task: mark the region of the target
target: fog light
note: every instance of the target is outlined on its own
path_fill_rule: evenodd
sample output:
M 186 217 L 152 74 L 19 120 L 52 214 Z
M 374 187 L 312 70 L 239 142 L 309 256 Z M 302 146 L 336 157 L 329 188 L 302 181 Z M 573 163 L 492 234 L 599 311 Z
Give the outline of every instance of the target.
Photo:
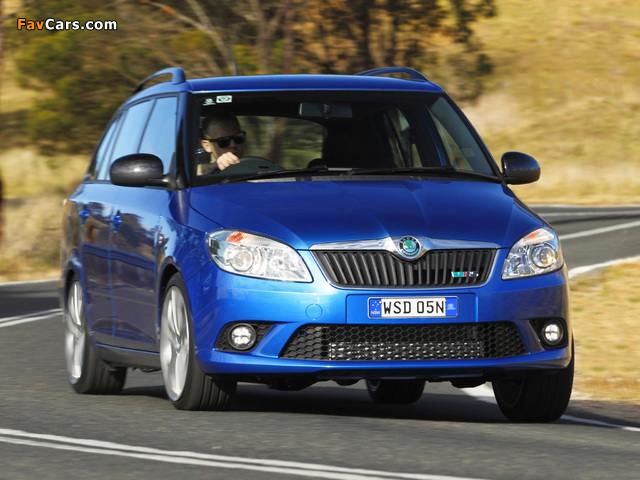
M 255 329 L 251 325 L 245 324 L 238 324 L 229 331 L 228 340 L 232 347 L 237 350 L 247 350 L 251 348 L 255 345 L 257 336 Z
M 562 325 L 555 321 L 550 321 L 545 324 L 542 331 L 545 342 L 550 346 L 556 346 L 562 342 L 564 335 Z

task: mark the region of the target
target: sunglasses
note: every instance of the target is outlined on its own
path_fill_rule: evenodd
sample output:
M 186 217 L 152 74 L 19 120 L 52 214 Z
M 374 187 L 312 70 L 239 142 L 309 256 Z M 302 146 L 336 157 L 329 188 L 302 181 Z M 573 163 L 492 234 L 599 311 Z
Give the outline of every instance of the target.
M 226 148 L 230 145 L 231 139 L 237 144 L 241 144 L 245 141 L 246 137 L 246 131 L 242 131 L 230 136 L 225 136 L 219 137 L 215 139 L 205 139 L 210 142 L 215 142 L 221 148 Z

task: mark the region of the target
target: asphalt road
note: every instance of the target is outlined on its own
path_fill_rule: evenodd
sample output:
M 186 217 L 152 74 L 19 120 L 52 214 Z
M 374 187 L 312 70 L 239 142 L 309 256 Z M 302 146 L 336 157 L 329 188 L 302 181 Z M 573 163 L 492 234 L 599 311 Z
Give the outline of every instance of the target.
M 323 478 L 352 480 L 367 479 L 537 479 L 541 478 L 636 479 L 640 477 L 640 410 L 622 411 L 613 404 L 588 402 L 574 396 L 565 417 L 549 425 L 508 424 L 484 389 L 474 389 L 471 396 L 446 384 L 428 384 L 422 399 L 413 405 L 398 407 L 372 404 L 362 382 L 352 387 L 340 387 L 333 383 L 319 384 L 299 392 L 278 392 L 259 385 L 240 384 L 231 412 L 181 412 L 174 409 L 166 398 L 159 373 L 132 372 L 121 396 L 84 396 L 75 394 L 67 384 L 62 351 L 62 328 L 54 282 L 0 285 L 0 479 L 197 478 L 238 479 Z M 587 270 L 593 265 L 604 265 L 625 258 L 640 257 L 640 206 L 624 208 L 590 209 L 571 207 L 544 207 L 536 208 L 560 233 L 567 263 L 573 273 Z
M 640 206 L 595 208 L 591 207 L 557 206 L 541 206 L 533 208 L 554 227 L 559 234 L 566 262 L 569 268 L 574 274 L 585 271 L 585 267 L 604 265 L 627 258 L 634 258 L 640 256 Z

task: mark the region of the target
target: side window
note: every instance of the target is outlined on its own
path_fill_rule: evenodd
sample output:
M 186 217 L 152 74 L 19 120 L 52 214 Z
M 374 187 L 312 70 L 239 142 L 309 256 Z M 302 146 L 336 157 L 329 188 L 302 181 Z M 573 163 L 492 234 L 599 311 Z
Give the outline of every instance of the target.
M 162 161 L 164 168 L 164 174 L 169 171 L 176 148 L 176 121 L 177 97 L 165 97 L 156 100 L 148 123 L 143 136 L 139 151 L 141 153 L 149 153 L 158 156 Z
M 445 100 L 440 98 L 431 106 L 430 113 L 435 124 L 450 164 L 459 169 L 475 171 L 482 173 L 491 174 L 493 173 L 480 147 L 469 130 L 458 115 Z
M 120 124 L 121 116 L 118 116 L 109 126 L 97 150 L 92 164 L 88 172 L 91 179 L 95 179 L 100 176 L 100 172 L 106 171 L 106 166 L 109 162 L 108 152 L 112 149 L 113 143 L 118 127 Z
M 106 162 L 105 170 L 99 172 L 98 179 L 109 179 L 108 168 L 113 161 L 125 155 L 137 153 L 142 133 L 146 124 L 153 101 L 146 101 L 132 106 L 126 111 L 124 119 L 121 121 L 122 125 L 117 136 L 114 147 L 109 159 Z
M 412 135 L 409 123 L 403 112 L 397 109 L 390 109 L 384 116 L 385 127 L 388 137 L 394 164 L 401 167 L 414 166 L 414 159 L 419 159 L 415 143 L 413 142 Z
M 451 165 L 458 169 L 467 170 L 473 170 L 461 149 L 440 121 L 434 117 L 434 121 L 447 155 L 447 157 Z

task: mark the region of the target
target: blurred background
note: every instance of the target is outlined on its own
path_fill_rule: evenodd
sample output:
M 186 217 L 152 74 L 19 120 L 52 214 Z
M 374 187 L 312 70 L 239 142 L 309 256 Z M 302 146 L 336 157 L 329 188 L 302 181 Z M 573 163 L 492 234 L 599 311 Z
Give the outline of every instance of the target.
M 503 152 L 517 149 L 533 156 L 542 164 L 541 181 L 514 189 L 529 204 L 640 205 L 640 6 L 637 0 L 275 0 L 83 0 L 0 0 L 0 281 L 56 278 L 58 271 L 62 202 L 81 180 L 94 147 L 112 113 L 142 79 L 162 68 L 181 65 L 189 77 L 233 75 L 236 63 L 241 74 L 286 73 L 352 73 L 381 66 L 400 65 L 415 68 L 446 89 L 470 118 L 498 162 Z M 635 334 L 640 316 L 640 261 L 572 281 L 574 320 L 587 360 L 578 366 L 581 391 L 602 384 L 598 394 L 611 395 L 611 378 L 616 378 L 617 398 L 640 400 L 640 338 Z M 54 27 L 65 21 L 102 22 L 103 30 L 33 30 L 35 22 L 51 19 Z M 616 318 L 627 325 L 631 336 L 603 341 L 612 310 L 620 311 L 623 298 L 625 316 Z
M 2 35 L 0 101 L 0 173 L 3 185 L 3 234 L 0 275 L 18 278 L 48 274 L 57 267 L 60 204 L 82 177 L 93 148 L 112 113 L 141 79 L 166 66 L 183 66 L 188 77 L 234 75 L 234 58 L 241 74 L 270 73 L 352 73 L 381 66 L 398 65 L 413 67 L 446 89 L 471 119 L 497 160 L 507 150 L 521 150 L 540 160 L 543 178 L 536 184 L 519 187 L 516 193 L 528 203 L 603 204 L 640 204 L 640 11 L 637 1 L 589 0 L 535 0 L 204 0 L 166 1 L 134 0 L 36 1 L 2 0 Z M 28 26 L 50 18 L 59 21 L 104 21 L 102 30 L 32 30 Z M 107 21 L 117 23 L 117 30 L 107 29 Z

